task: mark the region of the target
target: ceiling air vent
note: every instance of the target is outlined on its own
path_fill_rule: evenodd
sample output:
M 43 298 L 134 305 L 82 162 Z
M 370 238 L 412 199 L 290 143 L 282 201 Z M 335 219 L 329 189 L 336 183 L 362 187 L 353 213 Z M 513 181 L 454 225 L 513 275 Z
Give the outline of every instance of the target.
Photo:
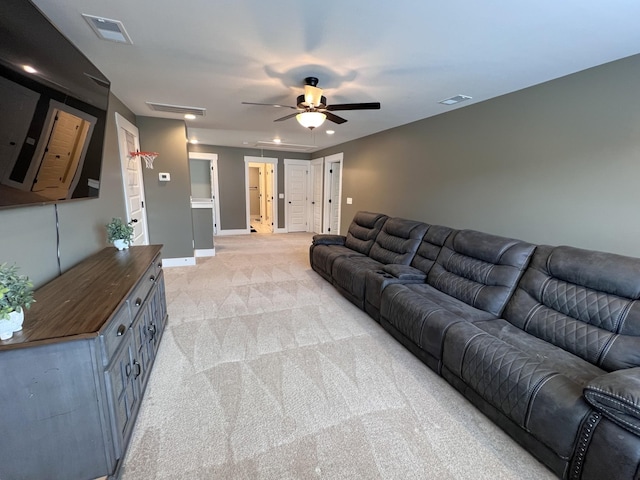
M 317 146 L 297 144 L 285 143 L 281 142 L 279 143 L 271 141 L 257 141 L 254 146 L 260 148 L 264 148 L 285 151 L 306 152 L 311 151 L 318 148 Z
M 133 43 L 125 29 L 123 24 L 119 21 L 85 14 L 81 14 L 89 24 L 98 37 L 102 39 L 119 43 L 129 44 Z
M 460 94 L 443 100 L 439 102 L 438 103 L 446 105 L 452 105 L 471 99 L 472 97 Z
M 180 114 L 184 115 L 187 114 L 191 114 L 202 117 L 206 115 L 206 108 L 196 107 L 184 106 L 165 104 L 150 102 L 146 102 L 150 109 L 155 111 L 162 112 Z

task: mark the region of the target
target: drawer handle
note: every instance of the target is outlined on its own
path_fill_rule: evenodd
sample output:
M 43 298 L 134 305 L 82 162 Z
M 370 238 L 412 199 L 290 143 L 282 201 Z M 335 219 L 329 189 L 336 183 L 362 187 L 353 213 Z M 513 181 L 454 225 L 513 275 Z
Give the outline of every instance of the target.
M 137 379 L 140 375 L 142 370 L 141 368 L 141 364 L 135 360 L 134 359 L 133 363 L 136 368 L 136 373 L 134 379 Z
M 162 262 L 158 262 L 157 266 L 158 268 L 162 268 Z
M 135 306 L 138 307 L 142 304 L 142 299 L 139 297 L 137 297 L 135 302 Z
M 126 330 L 126 326 L 122 324 L 118 327 L 116 335 L 119 336 L 121 336 L 125 334 Z
M 151 275 L 149 278 L 150 281 L 153 282 L 155 281 L 155 276 Z

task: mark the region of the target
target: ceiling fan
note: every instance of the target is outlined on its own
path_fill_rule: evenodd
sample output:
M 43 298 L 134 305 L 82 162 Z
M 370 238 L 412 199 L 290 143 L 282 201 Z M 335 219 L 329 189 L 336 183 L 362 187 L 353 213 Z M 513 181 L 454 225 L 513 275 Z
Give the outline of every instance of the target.
M 316 77 L 305 77 L 304 94 L 297 97 L 297 106 L 248 102 L 242 102 L 243 104 L 250 105 L 269 106 L 281 108 L 288 108 L 296 110 L 298 112 L 276 119 L 275 122 L 283 121 L 295 117 L 301 125 L 312 130 L 322 124 L 325 119 L 329 120 L 337 124 L 341 124 L 347 122 L 347 120 L 332 113 L 332 111 L 359 110 L 376 110 L 381 108 L 380 102 L 337 104 L 327 105 L 326 97 L 322 95 L 323 90 L 317 87 L 318 81 Z

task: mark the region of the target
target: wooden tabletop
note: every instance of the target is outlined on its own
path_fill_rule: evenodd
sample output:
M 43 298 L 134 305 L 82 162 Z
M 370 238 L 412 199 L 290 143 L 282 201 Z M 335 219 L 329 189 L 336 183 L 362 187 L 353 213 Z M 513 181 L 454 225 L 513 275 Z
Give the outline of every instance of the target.
M 15 348 L 19 348 L 97 336 L 101 328 L 126 300 L 130 292 L 161 251 L 162 245 L 133 246 L 126 250 L 119 251 L 113 247 L 108 247 L 93 255 L 45 285 L 33 292 L 35 301 L 29 310 L 25 310 L 25 318 L 22 330 L 14 333 L 11 339 L 0 341 L 0 351 Z

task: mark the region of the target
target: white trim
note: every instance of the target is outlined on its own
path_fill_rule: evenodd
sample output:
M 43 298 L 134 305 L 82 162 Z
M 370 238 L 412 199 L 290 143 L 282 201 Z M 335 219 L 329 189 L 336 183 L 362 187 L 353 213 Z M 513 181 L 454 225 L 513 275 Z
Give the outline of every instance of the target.
M 288 233 L 288 232 L 287 228 L 274 228 L 274 232 L 275 234 L 279 234 Z
M 195 255 L 196 258 L 203 257 L 211 257 L 215 256 L 215 248 L 211 248 L 213 249 L 197 249 L 194 251 Z
M 343 157 L 343 153 L 338 153 L 336 154 L 325 157 L 324 182 L 324 193 L 323 208 L 324 212 L 323 233 L 329 233 L 339 235 L 340 233 L 341 216 L 342 196 L 342 177 Z M 328 201 L 331 197 L 331 185 L 329 181 L 329 172 L 334 165 L 332 164 L 338 164 L 339 172 L 339 190 L 338 213 L 338 232 L 329 232 L 331 218 L 330 217 L 330 208 L 328 208 Z
M 249 163 L 265 164 L 265 163 L 273 165 L 272 191 L 274 196 L 272 203 L 272 214 L 273 228 L 274 232 L 278 224 L 278 210 L 277 197 L 278 193 L 277 186 L 277 174 L 278 158 L 268 157 L 244 156 L 245 168 L 245 201 L 246 213 L 245 218 L 247 229 L 247 233 L 250 233 L 250 202 L 249 179 Z
M 314 198 L 315 193 L 314 186 L 315 178 L 314 171 L 314 167 L 319 165 L 321 172 L 320 176 L 321 178 L 321 187 L 319 207 L 321 211 L 320 218 L 320 224 L 318 233 L 322 233 L 324 220 L 323 202 L 324 188 L 324 156 L 310 160 L 309 177 L 309 190 L 308 194 L 309 202 L 309 212 L 308 216 L 309 225 L 308 232 L 315 232 L 314 215 Z
M 196 261 L 195 257 L 184 257 L 180 258 L 166 258 L 162 259 L 162 264 L 163 268 L 170 267 L 192 266 L 196 266 Z
M 228 229 L 226 230 L 218 230 L 218 236 L 241 235 L 248 234 L 251 234 L 250 229 Z
M 220 205 L 218 171 L 218 154 L 195 152 L 189 152 L 189 160 L 208 160 L 211 162 L 212 176 L 212 183 L 213 205 L 212 214 L 214 215 L 213 222 L 213 233 L 215 236 L 220 228 Z M 205 207 L 194 207 L 192 203 L 192 208 L 207 208 Z

